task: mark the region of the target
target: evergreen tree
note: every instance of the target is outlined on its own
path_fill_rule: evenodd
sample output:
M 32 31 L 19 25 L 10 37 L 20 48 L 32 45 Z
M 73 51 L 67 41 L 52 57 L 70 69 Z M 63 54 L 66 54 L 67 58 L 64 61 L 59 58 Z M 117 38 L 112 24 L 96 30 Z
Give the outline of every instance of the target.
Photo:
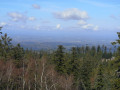
M 104 84 L 103 77 L 104 79 L 103 75 L 103 71 L 102 64 L 100 64 L 98 69 L 97 78 L 96 90 L 103 90 Z
M 91 55 L 94 57 L 96 53 L 96 49 L 95 46 L 92 46 L 91 51 Z
M 105 45 L 103 48 L 103 54 L 102 58 L 108 59 L 107 58 L 107 47 Z
M 12 47 L 11 41 L 13 40 L 11 38 L 7 36 L 7 34 L 6 32 L 3 36 L 1 31 L 2 27 L 0 27 L 0 35 L 1 33 L 0 42 L 0 56 L 5 58 L 5 59 L 10 56 L 10 52 Z
M 86 47 L 82 46 L 81 50 L 84 55 L 85 53 L 85 48 Z
M 6 58 L 9 53 L 10 49 L 11 51 L 12 45 L 11 43 L 12 39 L 10 37 L 9 38 L 5 32 L 4 36 L 1 36 L 2 49 L 2 56 Z
M 21 48 L 20 44 L 17 44 L 17 46 L 13 48 L 13 52 L 14 58 L 15 60 L 19 60 L 23 59 L 24 52 L 23 48 Z
M 71 59 L 70 63 L 71 67 L 71 71 L 73 74 L 75 78 L 76 79 L 77 79 L 79 74 L 78 75 L 79 71 L 79 64 L 78 60 L 77 51 L 76 47 L 72 47 L 72 48 L 71 52 L 72 51 L 71 55 Z
M 116 61 L 118 65 L 117 64 L 118 68 L 118 69 L 116 73 L 117 73 L 113 82 L 113 90 L 120 90 L 120 47 L 119 45 L 117 49 L 117 53 L 116 60 L 118 61 Z M 113 45 L 117 44 L 120 45 L 120 32 L 117 32 L 118 36 L 119 39 L 115 41 L 117 42 L 112 42 Z
M 91 58 L 89 54 L 87 54 L 83 59 L 83 63 L 81 68 L 81 72 L 80 76 L 81 74 L 81 79 L 82 85 L 85 85 L 83 86 L 85 90 L 91 90 L 90 76 L 92 71 L 92 63 Z
M 58 71 L 61 75 L 62 74 L 66 72 L 65 67 L 65 63 L 64 54 L 64 50 L 65 48 L 61 45 L 59 45 L 55 54 L 55 59 L 56 67 L 57 73 Z
M 101 48 L 99 44 L 97 47 L 97 52 L 98 54 L 101 50 Z
M 85 51 L 85 53 L 89 53 L 90 49 L 90 47 L 88 46 L 86 46 Z

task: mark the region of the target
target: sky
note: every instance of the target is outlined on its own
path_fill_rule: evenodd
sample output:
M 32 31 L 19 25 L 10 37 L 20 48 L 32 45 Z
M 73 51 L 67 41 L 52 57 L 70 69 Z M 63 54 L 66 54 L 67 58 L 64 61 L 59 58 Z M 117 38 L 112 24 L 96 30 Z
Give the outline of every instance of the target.
M 120 0 L 0 0 L 0 26 L 4 27 L 3 28 L 3 31 L 5 31 L 11 35 L 14 36 L 25 37 L 29 36 L 30 37 L 38 37 L 38 39 L 40 35 L 45 37 L 49 37 L 49 38 L 54 36 L 54 38 L 58 36 L 59 38 L 64 36 L 65 37 L 66 35 L 66 38 L 72 37 L 76 38 L 81 36 L 86 37 L 91 37 L 96 38 L 97 36 L 106 38 L 106 37 L 111 38 L 115 36 L 116 32 L 120 32 Z

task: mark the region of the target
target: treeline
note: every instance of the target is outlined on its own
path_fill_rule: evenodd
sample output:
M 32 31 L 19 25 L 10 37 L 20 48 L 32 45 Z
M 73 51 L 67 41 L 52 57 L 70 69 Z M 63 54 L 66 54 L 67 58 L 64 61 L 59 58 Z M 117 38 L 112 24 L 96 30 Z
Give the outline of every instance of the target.
M 52 53 L 49 60 L 53 61 L 54 67 L 55 65 L 55 70 L 61 75 L 65 75 L 67 80 L 68 75 L 69 76 L 72 75 L 74 80 L 72 83 L 73 87 L 74 85 L 74 90 L 89 90 L 93 89 L 94 90 L 98 90 L 96 89 L 102 90 L 103 86 L 102 86 L 104 79 L 102 72 L 102 69 L 104 65 L 106 66 L 108 62 L 106 61 L 111 61 L 113 56 L 113 53 L 109 50 L 108 52 L 106 46 L 101 46 L 103 47 L 98 46 L 97 48 L 94 46 L 91 47 L 91 48 L 88 46 L 84 47 L 73 47 L 72 46 L 71 51 L 66 51 L 64 47 L 61 45 L 59 45 L 57 50 Z M 99 80 L 100 79 L 101 79 L 103 80 Z M 100 83 L 101 85 L 98 84 Z
M 98 45 L 97 47 L 93 46 L 91 47 L 87 46 L 77 47 L 73 47 L 69 50 L 66 50 L 64 46 L 60 45 L 58 47 L 56 50 L 46 51 L 41 50 L 40 52 L 27 49 L 26 50 L 21 47 L 19 43 L 15 46 L 11 44 L 12 39 L 5 34 L 3 35 L 1 31 L 0 33 L 1 34 L 0 41 L 0 90 L 119 90 L 120 88 L 120 84 L 119 80 L 120 76 L 120 47 L 118 47 L 117 51 L 113 52 L 112 53 L 111 49 L 103 45 L 103 46 Z M 112 43 L 113 45 L 118 44 L 120 44 L 120 33 L 118 33 L 118 35 L 119 39 Z

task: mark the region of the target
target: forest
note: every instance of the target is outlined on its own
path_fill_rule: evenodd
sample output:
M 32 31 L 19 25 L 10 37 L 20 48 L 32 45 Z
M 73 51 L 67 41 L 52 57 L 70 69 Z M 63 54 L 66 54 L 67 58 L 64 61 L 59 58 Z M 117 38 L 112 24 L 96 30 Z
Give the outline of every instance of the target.
M 88 45 L 80 47 L 73 47 L 69 50 L 68 50 L 62 45 L 58 45 L 58 48 L 55 50 L 46 50 L 48 51 L 41 50 L 37 51 L 30 49 L 24 49 L 20 44 L 14 45 L 11 43 L 12 39 L 6 34 L 8 33 L 2 34 L 2 26 L 0 29 L 0 90 L 120 90 L 120 38 L 120 32 L 119 32 L 115 35 L 118 35 L 118 40 L 115 40 L 117 41 L 110 43 L 115 47 L 114 51 L 110 51 L 112 50 L 106 46 L 102 45 L 101 47 L 99 44 L 96 48 L 96 46 L 88 46 Z

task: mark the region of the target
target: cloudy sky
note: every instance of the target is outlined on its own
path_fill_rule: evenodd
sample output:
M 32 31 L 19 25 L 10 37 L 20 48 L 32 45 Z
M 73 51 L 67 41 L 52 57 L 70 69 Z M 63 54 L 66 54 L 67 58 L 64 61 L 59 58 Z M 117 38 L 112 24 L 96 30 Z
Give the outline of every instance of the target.
M 83 31 L 92 32 L 103 32 L 101 33 L 108 32 L 115 32 L 120 31 L 120 0 L 0 0 L 0 26 L 3 26 L 5 30 L 16 30 L 16 32 L 18 32 L 23 31 L 21 32 L 27 31 L 27 32 L 31 30 L 39 33 L 41 31 L 50 32 L 57 31 L 61 31 L 62 33 L 67 32 L 85 32 Z

